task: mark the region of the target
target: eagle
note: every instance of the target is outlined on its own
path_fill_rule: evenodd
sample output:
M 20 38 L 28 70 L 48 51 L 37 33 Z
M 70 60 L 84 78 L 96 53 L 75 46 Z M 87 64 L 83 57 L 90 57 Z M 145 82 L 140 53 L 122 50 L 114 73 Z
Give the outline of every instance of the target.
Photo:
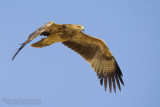
M 45 47 L 57 42 L 60 42 L 69 48 L 73 50 L 77 53 L 79 54 L 89 63 L 96 73 L 100 81 L 101 87 L 104 83 L 104 88 L 106 92 L 107 87 L 107 83 L 109 87 L 109 91 L 112 92 L 112 86 L 116 94 L 116 83 L 118 87 L 121 92 L 121 86 L 120 84 L 124 85 L 124 83 L 122 77 L 123 76 L 120 68 L 111 52 L 103 40 L 93 37 L 84 33 L 84 28 L 82 25 L 66 24 L 57 24 L 52 21 L 49 22 L 45 24 L 30 35 L 29 36 L 27 40 L 23 43 L 22 43 L 20 47 L 17 51 L 12 58 L 12 60 L 13 60 L 22 48 L 38 36 L 41 35 L 41 36 L 45 36 L 45 38 L 43 38 L 39 41 L 30 45 L 33 47 L 40 48 Z

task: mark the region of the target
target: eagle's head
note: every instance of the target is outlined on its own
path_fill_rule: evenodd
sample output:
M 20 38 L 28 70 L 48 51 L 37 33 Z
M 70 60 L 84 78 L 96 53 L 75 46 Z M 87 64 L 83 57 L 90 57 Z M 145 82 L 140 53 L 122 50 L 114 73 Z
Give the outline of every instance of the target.
M 84 31 L 84 27 L 81 25 L 68 24 L 63 24 L 63 26 L 70 29 L 75 30 L 79 32 Z

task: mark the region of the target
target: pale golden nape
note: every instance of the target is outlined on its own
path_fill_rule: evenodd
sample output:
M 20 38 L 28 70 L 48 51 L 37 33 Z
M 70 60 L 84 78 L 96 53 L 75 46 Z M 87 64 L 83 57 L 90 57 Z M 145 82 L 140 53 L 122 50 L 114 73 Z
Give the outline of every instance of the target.
M 85 28 L 81 25 L 65 24 L 57 24 L 53 22 L 48 22 L 30 35 L 28 38 L 22 45 L 15 54 L 12 59 L 13 60 L 21 49 L 35 38 L 40 35 L 46 36 L 46 38 L 44 38 L 37 42 L 32 44 L 31 46 L 34 47 L 40 48 L 51 45 L 52 44 L 58 42 L 63 42 L 61 43 L 73 50 L 79 54 L 89 63 L 90 63 L 92 68 L 93 68 L 97 75 L 100 80 L 100 84 L 103 85 L 104 83 L 105 90 L 105 92 L 107 88 L 107 84 L 108 84 L 110 92 L 112 91 L 112 86 L 116 94 L 116 82 L 119 89 L 120 91 L 121 89 L 121 87 L 120 82 L 123 86 L 124 84 L 122 77 L 122 73 L 117 62 L 112 54 L 103 40 L 90 36 L 82 32 L 84 29 Z

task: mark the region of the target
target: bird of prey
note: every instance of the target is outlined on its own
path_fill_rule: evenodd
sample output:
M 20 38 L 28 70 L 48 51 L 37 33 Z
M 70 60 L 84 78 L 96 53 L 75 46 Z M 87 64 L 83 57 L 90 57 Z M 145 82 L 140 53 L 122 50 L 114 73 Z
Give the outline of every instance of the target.
M 103 85 L 104 82 L 105 92 L 107 88 L 107 84 L 108 84 L 110 92 L 112 91 L 112 86 L 116 94 L 116 82 L 119 89 L 120 91 L 121 89 L 120 82 L 123 86 L 124 84 L 124 83 L 122 79 L 122 73 L 114 57 L 107 46 L 103 40 L 90 36 L 82 32 L 84 29 L 85 28 L 81 25 L 67 24 L 57 24 L 52 21 L 47 23 L 31 34 L 28 38 L 21 46 L 15 54 L 12 59 L 13 60 L 21 49 L 35 38 L 40 35 L 46 36 L 46 38 L 43 38 L 39 41 L 30 45 L 33 47 L 40 48 L 51 45 L 52 44 L 57 42 L 61 42 L 66 46 L 70 48 L 79 54 L 89 63 L 90 63 L 92 68 L 93 68 L 97 75 L 100 80 L 100 84 Z

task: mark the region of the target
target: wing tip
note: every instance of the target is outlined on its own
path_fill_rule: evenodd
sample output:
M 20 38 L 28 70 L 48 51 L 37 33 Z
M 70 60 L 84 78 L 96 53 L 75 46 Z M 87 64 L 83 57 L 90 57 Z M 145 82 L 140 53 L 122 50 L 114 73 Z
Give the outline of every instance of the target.
M 14 60 L 15 56 L 13 56 L 11 60 L 12 62 Z
M 119 90 L 121 93 L 121 87 L 120 82 L 124 87 L 124 83 L 123 80 L 120 75 L 116 74 L 118 73 L 112 73 L 114 74 L 110 74 L 102 77 L 103 76 L 99 77 L 100 81 L 100 83 L 101 87 L 104 83 L 104 89 L 106 93 L 107 87 L 107 83 L 108 81 L 109 91 L 111 94 L 113 89 L 115 94 L 116 94 L 116 88 L 117 86 Z

